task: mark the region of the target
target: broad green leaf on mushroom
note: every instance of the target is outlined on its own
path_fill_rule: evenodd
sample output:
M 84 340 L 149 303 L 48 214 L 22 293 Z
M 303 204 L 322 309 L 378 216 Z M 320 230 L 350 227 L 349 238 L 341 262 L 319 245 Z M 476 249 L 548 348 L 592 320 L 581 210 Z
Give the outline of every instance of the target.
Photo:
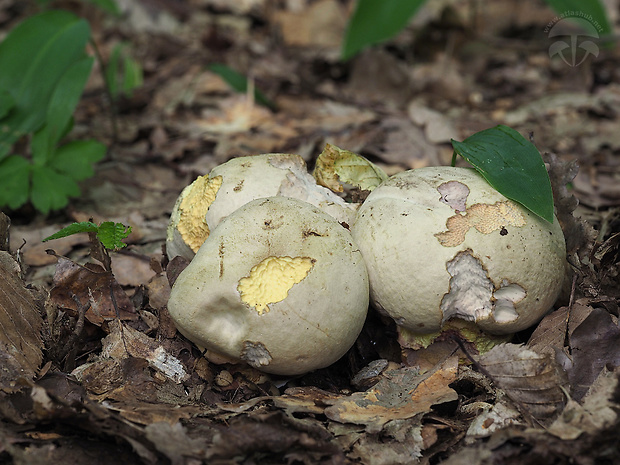
M 542 158 L 536 147 L 519 133 L 512 128 L 502 125 L 478 132 L 469 137 L 462 142 L 452 140 L 452 144 L 456 153 L 464 158 L 498 191 L 506 197 L 521 204 L 534 213 L 549 222 L 553 222 L 554 216 L 554 204 L 551 183 Z
M 447 322 L 455 318 L 474 322 L 485 331 L 496 334 L 510 334 L 526 328 L 539 321 L 552 307 L 559 295 L 566 276 L 565 241 L 557 219 L 550 223 L 499 193 L 475 170 L 467 168 L 434 167 L 403 172 L 393 176 L 372 192 L 360 208 L 351 231 L 362 252 L 369 271 L 371 301 L 378 310 L 392 317 L 396 323 L 414 333 L 436 333 Z

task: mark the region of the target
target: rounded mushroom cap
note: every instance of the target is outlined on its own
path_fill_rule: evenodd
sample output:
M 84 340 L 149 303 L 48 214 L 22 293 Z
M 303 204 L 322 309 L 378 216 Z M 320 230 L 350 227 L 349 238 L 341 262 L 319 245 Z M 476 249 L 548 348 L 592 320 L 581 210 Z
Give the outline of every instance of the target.
M 538 321 L 553 305 L 559 296 L 566 274 L 565 241 L 557 219 L 551 224 L 500 194 L 475 170 L 466 168 L 432 167 L 403 172 L 391 177 L 374 190 L 359 209 L 351 232 L 363 254 L 369 273 L 371 301 L 378 310 L 391 316 L 397 324 L 416 333 L 430 333 L 439 331 L 446 320 L 457 318 L 473 321 L 485 331 L 498 334 L 508 334 L 527 328 Z
M 298 155 L 286 154 L 264 154 L 254 156 L 238 157 L 216 167 L 206 176 L 201 176 L 183 190 L 174 206 L 168 227 L 166 246 L 167 254 L 170 259 L 180 255 L 190 260 L 213 229 L 228 215 L 252 200 L 274 196 L 282 196 L 296 198 L 312 204 L 322 209 L 339 221 L 350 223 L 355 215 L 354 207 L 346 202 L 328 189 L 318 185 L 313 177 L 307 171 L 304 160 Z
M 286 197 L 271 197 L 250 202 L 226 217 L 206 240 L 190 264 L 178 277 L 172 289 L 168 309 L 179 331 L 197 345 L 270 373 L 293 375 L 328 366 L 340 358 L 353 344 L 362 328 L 367 311 L 369 295 L 367 271 L 361 255 L 349 232 L 325 212 L 305 202 Z

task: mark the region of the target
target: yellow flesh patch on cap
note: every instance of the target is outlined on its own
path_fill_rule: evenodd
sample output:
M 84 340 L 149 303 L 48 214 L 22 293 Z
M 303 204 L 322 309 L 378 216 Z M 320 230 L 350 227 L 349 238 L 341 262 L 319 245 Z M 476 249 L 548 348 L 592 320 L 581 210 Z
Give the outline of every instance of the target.
M 523 215 L 520 211 L 517 205 L 510 201 L 501 201 L 492 205 L 486 204 L 475 204 L 466 209 L 465 214 L 457 213 L 449 218 L 446 223 L 447 231 L 435 234 L 440 243 L 446 247 L 452 247 L 460 245 L 465 239 L 466 234 L 472 226 L 481 233 L 488 234 L 509 225 L 519 227 L 524 226 L 526 221 Z
M 305 278 L 314 265 L 315 260 L 308 257 L 291 257 L 285 256 L 277 257 L 273 256 L 267 258 L 252 268 L 248 276 L 240 279 L 237 288 L 241 295 L 241 300 L 250 306 L 255 308 L 259 315 L 269 311 L 268 304 L 279 302 L 286 298 L 290 289 Z
M 210 233 L 205 216 L 210 206 L 214 201 L 223 181 L 222 176 L 216 176 L 210 179 L 206 176 L 200 176 L 192 184 L 187 195 L 182 200 L 179 206 L 180 216 L 177 228 L 184 242 L 196 253 Z

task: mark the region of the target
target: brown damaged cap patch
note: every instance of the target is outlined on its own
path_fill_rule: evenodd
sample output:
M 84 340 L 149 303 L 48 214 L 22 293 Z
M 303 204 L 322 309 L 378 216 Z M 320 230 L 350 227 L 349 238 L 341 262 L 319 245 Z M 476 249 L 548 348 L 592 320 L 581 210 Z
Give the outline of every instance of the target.
M 184 197 L 179 206 L 180 216 L 177 228 L 184 242 L 191 248 L 193 252 L 197 252 L 210 233 L 205 216 L 210 206 L 214 201 L 219 190 L 222 184 L 222 176 L 216 176 L 209 179 L 208 176 L 200 176 L 193 183 L 187 195 Z
M 258 368 L 269 365 L 272 361 L 272 357 L 265 345 L 260 342 L 246 341 L 243 342 L 243 346 L 240 358 L 254 368 Z
M 501 229 L 506 226 L 523 227 L 526 223 L 525 218 L 515 203 L 511 201 L 499 201 L 494 204 L 475 204 L 466 209 L 464 214 L 458 213 L 448 218 L 446 222 L 447 231 L 435 234 L 435 236 L 444 247 L 454 247 L 463 243 L 466 234 L 473 226 L 479 233 L 488 234 Z

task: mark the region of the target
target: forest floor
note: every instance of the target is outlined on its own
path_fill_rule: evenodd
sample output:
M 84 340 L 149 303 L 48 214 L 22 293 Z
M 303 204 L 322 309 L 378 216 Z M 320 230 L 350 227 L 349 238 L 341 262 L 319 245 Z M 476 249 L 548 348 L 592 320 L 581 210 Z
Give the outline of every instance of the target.
M 144 84 L 111 106 L 99 68 L 94 70 L 76 114 L 72 139 L 97 139 L 109 147 L 107 158 L 96 166 L 96 176 L 82 184 L 82 194 L 61 211 L 43 216 L 27 206 L 11 212 L 10 250 L 16 253 L 26 273 L 3 280 L 0 319 L 0 359 L 0 463 L 13 464 L 232 464 L 496 464 L 620 464 L 618 436 L 620 400 L 620 329 L 618 322 L 620 287 L 620 47 L 578 53 L 574 67 L 568 52 L 550 57 L 550 28 L 559 18 L 541 2 L 433 0 L 421 9 L 409 27 L 393 39 L 344 62 L 338 56 L 353 2 L 348 0 L 186 0 L 118 0 L 124 16 L 115 18 L 85 2 L 63 1 L 52 3 L 86 18 L 104 59 L 122 42 L 144 71 Z M 268 376 L 246 366 L 209 363 L 195 346 L 178 334 L 166 310 L 171 272 L 163 250 L 169 216 L 180 192 L 192 180 L 233 157 L 275 152 L 300 154 L 311 168 L 326 142 L 363 155 L 391 174 L 408 169 L 451 164 L 451 142 L 502 123 L 530 136 L 548 163 L 559 210 L 569 219 L 563 222 L 574 277 L 572 288 L 537 326 L 514 336 L 512 343 L 479 357 L 472 346 L 447 337 L 423 352 L 399 345 L 396 328 L 372 310 L 356 345 L 335 365 L 298 377 Z M 74 221 L 90 220 L 113 221 L 132 226 L 127 248 L 111 254 L 113 275 L 92 277 L 79 266 L 92 259 L 86 233 L 42 244 L 40 240 Z M 208 67 L 219 62 L 244 74 L 275 105 L 271 109 L 232 89 Z M 0 33 L 37 11 L 34 1 L 0 0 Z M 6 328 L 21 318 L 38 330 L 11 333 Z M 620 6 L 606 1 L 616 32 L 620 26 Z M 97 300 L 99 312 L 88 312 L 79 301 Z M 580 201 L 573 213 L 572 195 Z M 14 265 L 3 258 L 4 271 Z

